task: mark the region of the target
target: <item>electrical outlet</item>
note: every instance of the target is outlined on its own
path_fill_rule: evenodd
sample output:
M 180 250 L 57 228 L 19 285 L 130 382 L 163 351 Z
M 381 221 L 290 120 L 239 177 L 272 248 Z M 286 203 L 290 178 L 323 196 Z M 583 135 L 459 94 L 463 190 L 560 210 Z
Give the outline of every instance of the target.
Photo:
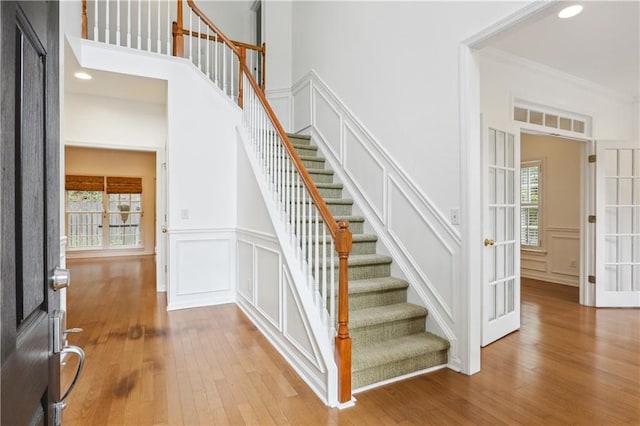
M 459 209 L 451 209 L 450 212 L 450 223 L 453 225 L 459 225 L 460 223 L 460 214 Z

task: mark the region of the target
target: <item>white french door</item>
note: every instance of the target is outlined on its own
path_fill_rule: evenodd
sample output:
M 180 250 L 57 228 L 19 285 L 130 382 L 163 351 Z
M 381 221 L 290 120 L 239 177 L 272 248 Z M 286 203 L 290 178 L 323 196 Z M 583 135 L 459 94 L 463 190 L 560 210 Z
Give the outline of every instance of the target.
M 520 328 L 520 273 L 519 194 L 520 148 L 515 135 L 502 130 L 489 127 L 485 131 L 483 147 L 483 226 L 484 234 L 482 296 L 482 347 Z
M 599 141 L 595 144 L 597 149 L 596 177 L 596 306 L 625 307 L 640 307 L 640 142 L 623 142 Z

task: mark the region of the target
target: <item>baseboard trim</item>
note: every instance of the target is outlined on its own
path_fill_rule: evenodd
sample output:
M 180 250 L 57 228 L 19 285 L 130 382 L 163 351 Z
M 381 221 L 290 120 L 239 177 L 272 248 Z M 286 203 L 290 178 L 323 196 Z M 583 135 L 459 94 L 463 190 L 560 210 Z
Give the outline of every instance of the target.
M 447 364 L 443 364 L 436 366 L 410 373 L 400 376 L 385 380 L 361 387 L 356 389 L 351 392 L 354 394 L 364 392 L 369 390 L 383 386 L 400 381 L 414 377 L 447 368 Z
M 237 304 L 236 300 L 235 293 L 231 293 L 233 294 L 229 294 L 201 299 L 197 301 L 191 302 L 171 303 L 167 305 L 167 311 L 179 310 L 184 309 L 212 306 L 227 304 Z

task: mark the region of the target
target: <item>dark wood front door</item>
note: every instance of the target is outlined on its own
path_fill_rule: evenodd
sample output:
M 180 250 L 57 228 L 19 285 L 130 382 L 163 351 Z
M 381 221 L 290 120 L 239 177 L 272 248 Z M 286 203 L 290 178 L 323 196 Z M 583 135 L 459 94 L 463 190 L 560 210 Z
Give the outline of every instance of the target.
M 1 425 L 53 424 L 51 404 L 60 397 L 59 373 L 60 359 L 52 350 L 51 314 L 59 307 L 59 294 L 53 291 L 50 277 L 59 262 L 59 122 L 58 3 L 53 1 L 30 1 L 18 2 L 1 0 L 0 5 L 0 97 L 1 109 L 0 132 L 0 172 L 1 300 Z

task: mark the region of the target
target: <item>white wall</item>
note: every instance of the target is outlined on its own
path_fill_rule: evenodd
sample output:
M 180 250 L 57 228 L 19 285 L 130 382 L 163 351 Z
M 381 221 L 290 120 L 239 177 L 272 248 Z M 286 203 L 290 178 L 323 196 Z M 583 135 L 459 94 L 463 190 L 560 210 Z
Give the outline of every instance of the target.
M 512 100 L 516 98 L 543 105 L 591 116 L 593 120 L 593 135 L 594 139 L 615 140 L 631 140 L 637 133 L 638 117 L 632 99 L 621 98 L 594 84 L 590 84 L 544 66 L 494 50 L 486 49 L 481 52 L 480 59 L 481 87 L 481 109 L 485 124 L 491 123 L 510 126 L 513 131 L 519 127 L 512 119 Z
M 315 309 L 309 310 L 304 286 L 296 286 L 283 251 L 279 241 L 249 159 L 254 153 L 245 149 L 245 145 L 238 148 L 238 221 L 237 244 L 237 304 L 318 396 L 327 404 L 335 404 L 335 386 L 330 385 L 337 375 L 330 342 L 325 332 L 317 334 L 319 320 Z
M 256 39 L 251 37 L 254 33 L 252 26 L 251 8 L 253 1 L 241 0 L 222 1 L 218 0 L 196 0 L 195 4 L 226 36 L 233 40 L 254 44 Z M 185 6 L 184 25 L 188 27 L 189 17 L 186 7 L 186 1 L 184 1 Z
M 297 81 L 311 69 L 316 71 L 383 145 L 398 163 L 443 212 L 460 205 L 460 189 L 458 67 L 460 42 L 520 7 L 524 3 L 512 2 L 293 2 L 293 80 Z
M 291 108 L 291 87 L 293 83 L 292 76 L 292 62 L 293 24 L 292 20 L 293 4 L 292 0 L 278 1 L 265 0 L 263 4 L 263 38 L 267 46 L 266 63 L 266 95 L 279 120 L 286 131 L 292 131 Z
M 460 130 L 459 121 L 460 48 L 463 41 L 524 6 L 525 2 L 293 2 L 293 75 L 294 86 L 292 130 L 298 131 L 311 125 L 318 113 L 314 108 L 313 89 L 303 87 L 310 71 L 315 71 L 345 107 L 331 114 L 331 108 L 325 108 L 324 120 L 333 128 L 339 128 L 340 142 L 330 137 L 326 144 L 341 145 L 342 155 L 362 149 L 341 128 L 340 116 L 351 116 L 365 129 L 355 129 L 363 141 L 376 141 L 380 149 L 369 153 L 379 161 L 372 161 L 367 172 L 360 170 L 361 177 L 370 172 L 389 179 L 393 171 L 395 178 L 384 184 L 383 191 L 401 193 L 407 205 L 414 205 L 405 212 L 418 227 L 407 240 L 392 228 L 394 222 L 404 230 L 408 225 L 401 215 L 381 211 L 383 232 L 390 234 L 390 249 L 397 247 L 409 261 L 402 270 L 417 284 L 411 288 L 435 305 L 443 327 L 446 322 L 454 336 L 446 335 L 456 346 L 452 367 L 468 373 L 476 373 L 479 363 L 479 350 L 468 347 L 469 327 L 477 318 L 468 318 L 469 305 L 467 285 L 461 274 L 460 226 L 448 224 L 449 212 L 461 206 Z M 424 270 L 434 259 L 426 254 L 441 250 L 446 261 Z M 420 244 L 414 241 L 423 235 L 428 239 Z M 394 204 L 387 196 L 384 205 Z M 462 220 L 470 213 L 461 211 Z
M 521 261 L 522 276 L 556 283 L 579 286 L 580 256 L 580 217 L 581 205 L 580 198 L 581 188 L 582 150 L 584 143 L 572 140 L 540 135 L 521 134 L 521 162 L 542 160 L 541 215 L 542 219 L 540 233 L 542 244 L 541 251 L 521 250 Z
M 158 179 L 166 181 L 168 234 L 158 234 L 158 240 L 168 245 L 168 309 L 174 309 L 228 302 L 235 300 L 235 274 L 236 178 L 236 127 L 240 121 L 240 109 L 197 69 L 185 59 L 169 57 L 70 38 L 70 45 L 83 68 L 167 80 L 166 156 L 159 161 L 167 164 L 166 176 Z
M 154 149 L 164 147 L 167 135 L 167 107 L 163 104 L 118 99 L 114 98 L 66 92 L 64 105 L 65 111 L 63 118 L 64 126 L 64 139 L 66 143 L 98 147 L 121 147 L 129 149 L 136 148 Z

